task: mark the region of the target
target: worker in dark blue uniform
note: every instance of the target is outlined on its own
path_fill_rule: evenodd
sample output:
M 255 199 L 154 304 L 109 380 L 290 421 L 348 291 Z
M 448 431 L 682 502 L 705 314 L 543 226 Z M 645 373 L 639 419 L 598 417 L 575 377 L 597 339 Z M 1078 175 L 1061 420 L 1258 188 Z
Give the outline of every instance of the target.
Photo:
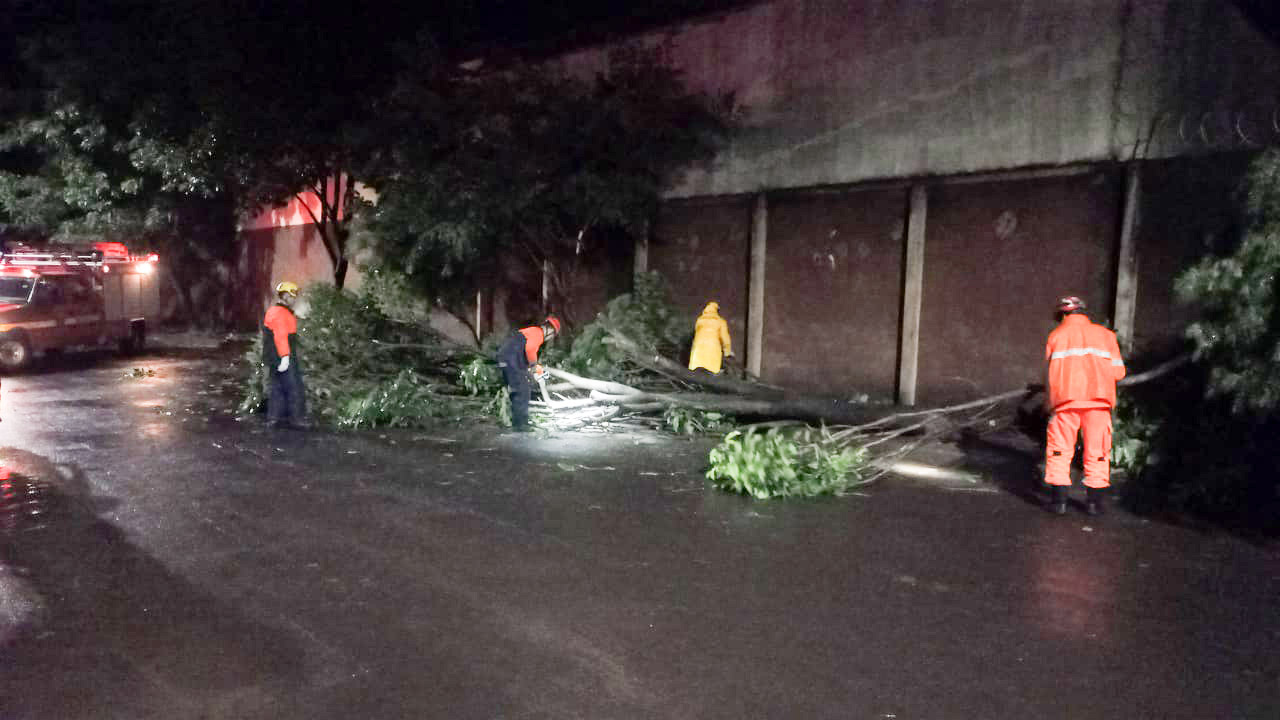
M 529 377 L 529 371 L 532 366 L 536 377 L 542 377 L 543 369 L 538 363 L 538 353 L 543 343 L 552 338 L 560 331 L 561 321 L 554 316 L 548 316 L 542 324 L 523 328 L 512 332 L 502 344 L 497 352 L 497 361 L 509 393 L 513 429 L 520 432 L 529 431 L 529 407 L 531 391 Z

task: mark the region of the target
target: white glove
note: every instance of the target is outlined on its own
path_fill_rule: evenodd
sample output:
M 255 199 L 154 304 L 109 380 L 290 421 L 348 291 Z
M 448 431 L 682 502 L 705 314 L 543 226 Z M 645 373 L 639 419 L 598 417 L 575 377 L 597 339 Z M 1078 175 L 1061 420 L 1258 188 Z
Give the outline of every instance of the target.
M 290 357 L 291 356 L 287 355 L 281 358 L 278 366 L 277 371 L 282 373 L 287 371 L 290 365 Z

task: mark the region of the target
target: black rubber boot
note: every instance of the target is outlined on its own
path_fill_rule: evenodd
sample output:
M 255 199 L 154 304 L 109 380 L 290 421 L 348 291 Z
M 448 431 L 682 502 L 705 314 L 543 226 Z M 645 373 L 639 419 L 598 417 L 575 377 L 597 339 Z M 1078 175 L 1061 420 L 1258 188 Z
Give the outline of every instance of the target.
M 1086 514 L 1090 516 L 1100 516 L 1105 514 L 1105 510 L 1103 500 L 1105 493 L 1105 489 L 1089 487 L 1087 488 L 1086 507 Z
M 1068 490 L 1067 486 L 1055 485 L 1051 487 L 1052 496 L 1047 508 L 1050 513 L 1057 515 L 1064 515 L 1066 511 Z

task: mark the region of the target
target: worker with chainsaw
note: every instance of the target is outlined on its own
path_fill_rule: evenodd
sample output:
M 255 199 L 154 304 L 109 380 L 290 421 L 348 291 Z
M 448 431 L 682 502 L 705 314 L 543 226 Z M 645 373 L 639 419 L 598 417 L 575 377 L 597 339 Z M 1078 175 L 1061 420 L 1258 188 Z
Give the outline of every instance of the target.
M 529 408 L 531 389 L 529 376 L 531 368 L 536 380 L 541 381 L 546 372 L 538 362 L 538 353 L 543 344 L 557 335 L 561 328 L 561 321 L 552 314 L 539 325 L 521 328 L 512 332 L 500 346 L 496 358 L 510 396 L 512 426 L 515 431 L 524 432 L 529 430 Z
M 268 427 L 282 426 L 303 429 L 308 426 L 305 416 L 305 392 L 301 365 L 298 358 L 297 318 L 292 308 L 298 296 L 299 288 L 294 282 L 284 281 L 276 285 L 277 302 L 267 310 L 263 323 L 263 363 L 270 377 L 270 388 L 268 402 Z
M 695 331 L 690 353 L 688 368 L 692 371 L 702 369 L 714 374 L 720 374 L 722 370 L 722 359 L 733 357 L 730 336 L 727 323 L 718 313 L 719 307 L 717 302 L 712 301 L 707 304 L 695 323 Z
M 1084 482 L 1087 494 L 1086 511 L 1089 515 L 1102 515 L 1104 491 L 1109 485 L 1112 426 L 1111 411 L 1116 401 L 1116 383 L 1125 376 L 1126 371 L 1114 332 L 1091 321 L 1085 313 L 1085 304 L 1079 297 L 1069 296 L 1059 300 L 1055 311 L 1059 324 L 1048 336 L 1045 353 L 1047 365 L 1046 408 L 1051 414 L 1047 430 L 1045 480 L 1051 489 L 1050 512 L 1060 515 L 1066 511 L 1068 489 L 1071 485 L 1070 468 L 1074 456 L 1078 434 L 1083 436 Z

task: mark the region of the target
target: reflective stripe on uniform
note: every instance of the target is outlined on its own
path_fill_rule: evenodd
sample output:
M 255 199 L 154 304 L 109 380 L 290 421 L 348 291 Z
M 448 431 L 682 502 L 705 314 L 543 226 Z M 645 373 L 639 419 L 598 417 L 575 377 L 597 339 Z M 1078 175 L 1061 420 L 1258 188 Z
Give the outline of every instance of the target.
M 1085 348 L 1072 348 L 1067 350 L 1052 352 L 1050 359 L 1061 359 L 1067 357 L 1074 356 L 1095 355 L 1105 359 L 1111 359 L 1111 352 L 1097 348 L 1087 347 Z M 1112 364 L 1118 364 L 1114 360 Z

